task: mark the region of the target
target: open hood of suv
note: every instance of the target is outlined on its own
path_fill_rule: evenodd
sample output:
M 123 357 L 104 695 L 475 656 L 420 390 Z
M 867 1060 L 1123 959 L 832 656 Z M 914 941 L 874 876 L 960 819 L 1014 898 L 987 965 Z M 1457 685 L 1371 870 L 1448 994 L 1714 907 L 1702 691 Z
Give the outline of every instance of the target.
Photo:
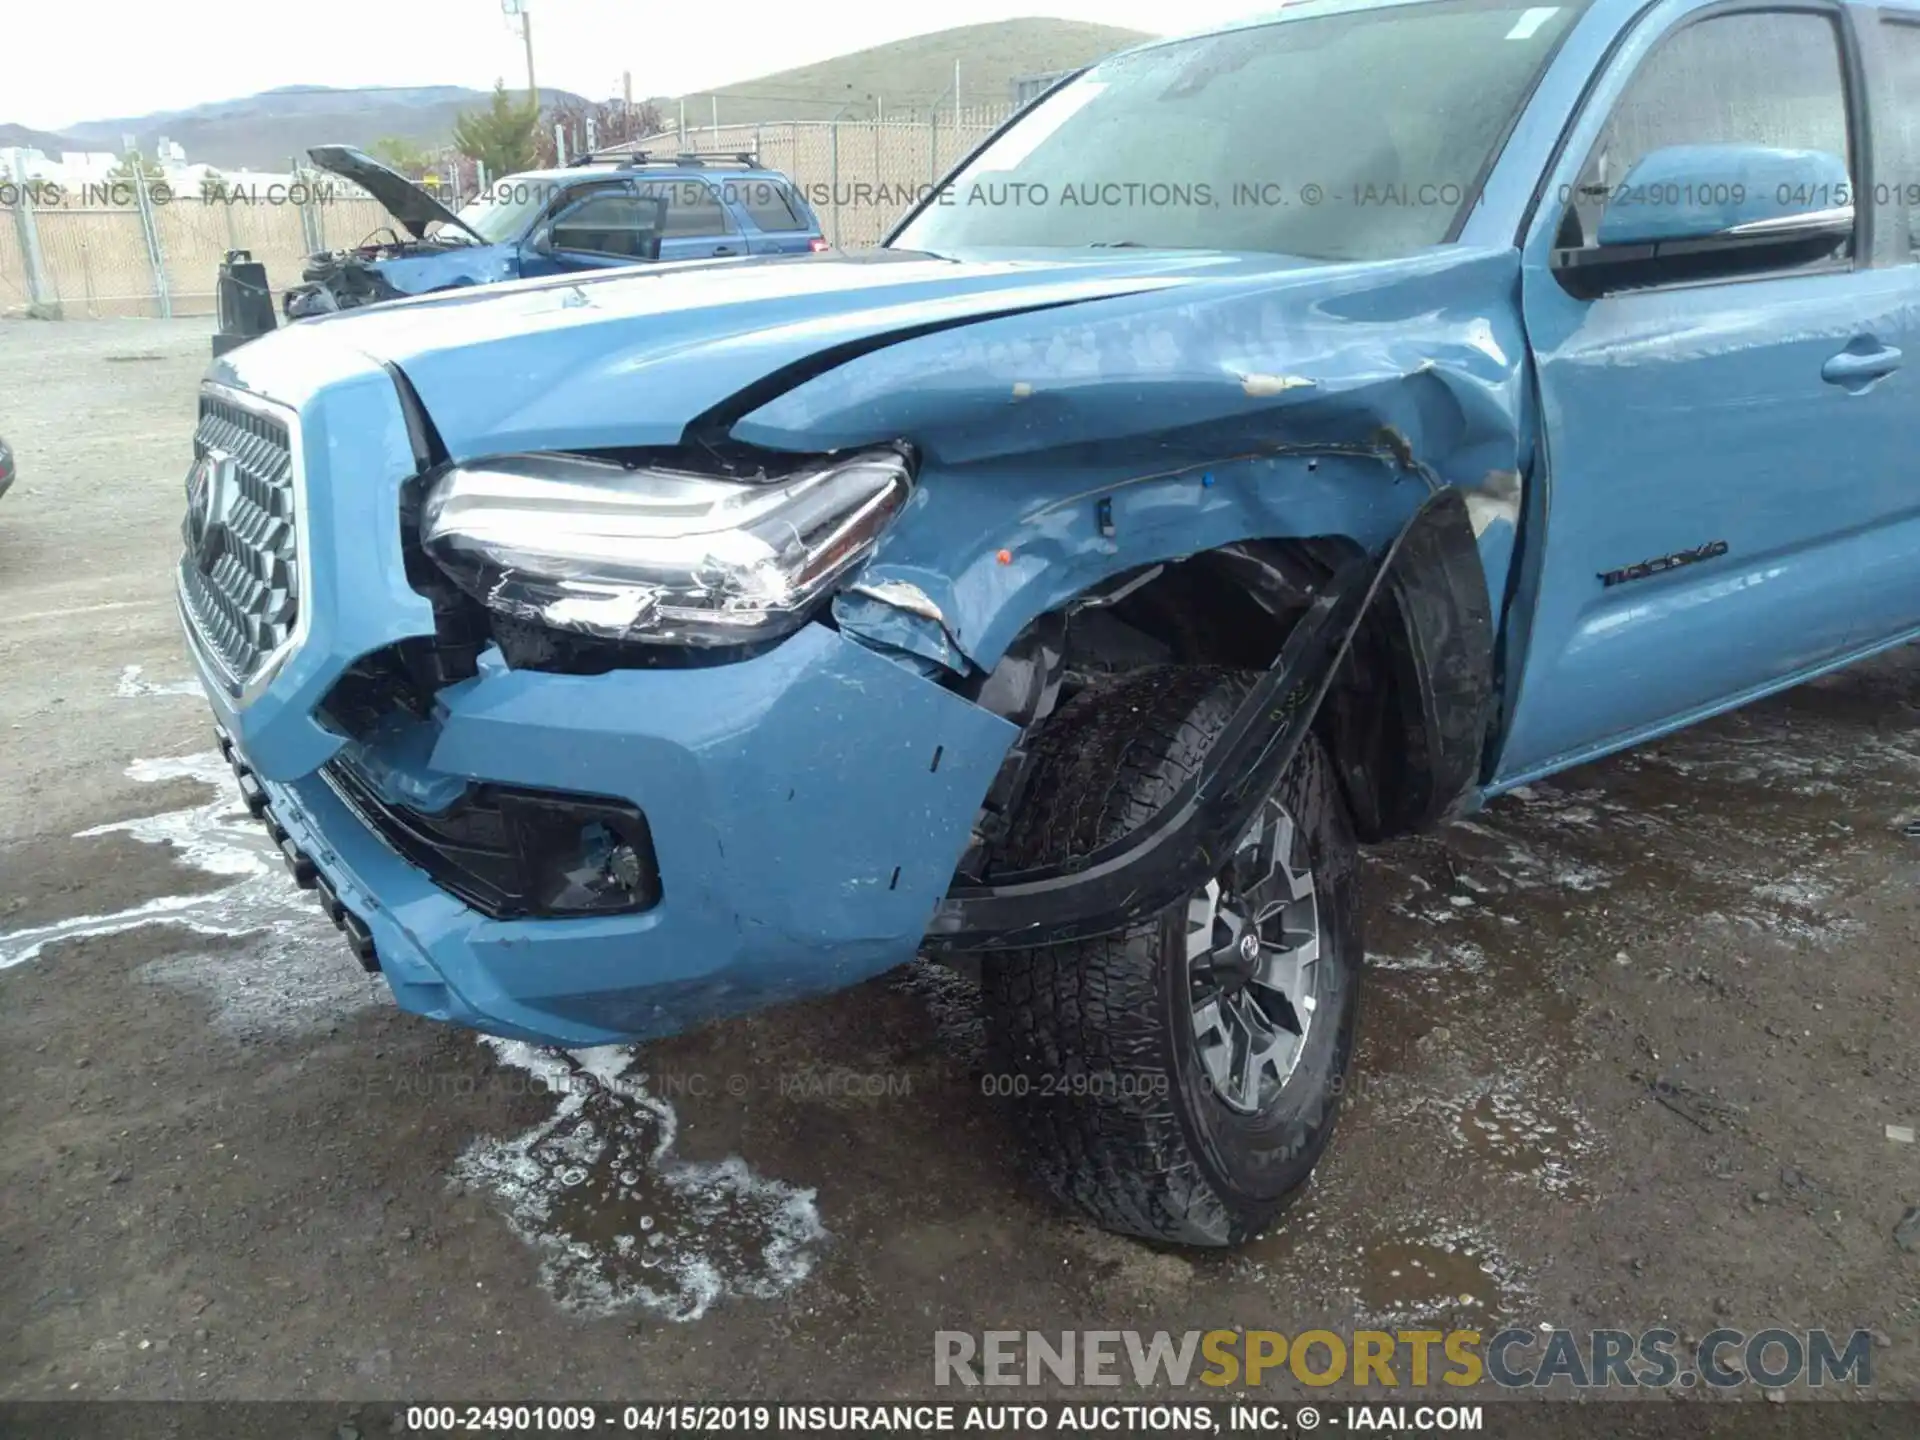
M 329 145 L 311 148 L 307 153 L 315 166 L 354 182 L 372 194 L 415 239 L 423 238 L 427 224 L 437 220 L 461 229 L 482 244 L 488 243 L 422 187 L 395 170 L 352 146 Z

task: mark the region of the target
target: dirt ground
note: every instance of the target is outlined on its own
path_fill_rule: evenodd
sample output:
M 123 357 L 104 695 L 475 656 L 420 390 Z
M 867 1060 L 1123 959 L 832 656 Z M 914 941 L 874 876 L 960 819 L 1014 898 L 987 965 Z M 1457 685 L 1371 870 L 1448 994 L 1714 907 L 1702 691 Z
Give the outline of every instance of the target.
M 997 1102 L 982 1096 L 969 983 L 917 966 L 840 995 L 575 1063 L 402 1016 L 269 854 L 217 763 L 167 598 L 205 322 L 0 323 L 0 430 L 16 447 L 21 478 L 0 515 L 0 1397 L 894 1397 L 930 1389 L 934 1330 L 1520 1325 L 1875 1329 L 1875 1395 L 1920 1399 L 1920 1261 L 1892 1233 L 1920 1192 L 1920 1148 L 1885 1133 L 1920 1121 L 1920 849 L 1901 827 L 1920 812 L 1920 655 L 1905 651 L 1498 802 L 1479 818 L 1371 856 L 1367 924 L 1374 957 L 1352 1107 L 1308 1197 L 1278 1230 L 1239 1254 L 1172 1254 L 1101 1234 L 1056 1211 L 1022 1179 Z

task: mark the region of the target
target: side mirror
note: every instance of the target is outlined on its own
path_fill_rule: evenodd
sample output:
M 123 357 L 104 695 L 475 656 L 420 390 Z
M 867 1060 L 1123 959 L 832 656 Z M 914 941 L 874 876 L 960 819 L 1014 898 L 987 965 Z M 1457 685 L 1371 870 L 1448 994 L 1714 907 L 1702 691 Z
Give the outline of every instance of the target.
M 1672 146 L 1650 152 L 1635 165 L 1609 199 L 1595 239 L 1603 247 L 1683 240 L 1735 239 L 1756 234 L 1784 235 L 1790 233 L 1842 235 L 1852 230 L 1852 186 L 1843 160 L 1830 153 L 1756 146 Z
M 550 255 L 553 251 L 551 228 L 543 223 L 529 233 L 524 242 L 524 246 L 529 252 L 540 255 Z
M 1553 265 L 1563 284 L 1576 295 L 1591 296 L 1615 287 L 1708 277 L 1820 260 L 1840 247 L 1853 232 L 1853 186 L 1844 161 L 1833 153 L 1752 145 L 1667 146 L 1646 154 L 1609 193 L 1591 247 L 1556 251 Z

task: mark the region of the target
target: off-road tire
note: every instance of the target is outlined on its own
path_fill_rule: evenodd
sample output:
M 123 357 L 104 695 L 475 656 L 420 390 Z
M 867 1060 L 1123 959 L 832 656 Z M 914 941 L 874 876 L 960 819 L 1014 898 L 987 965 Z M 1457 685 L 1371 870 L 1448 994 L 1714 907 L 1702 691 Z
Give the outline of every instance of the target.
M 1049 1191 L 1105 1228 L 1157 1241 L 1204 1246 L 1233 1246 L 1259 1233 L 1299 1194 L 1331 1137 L 1350 1063 L 1363 949 L 1357 902 L 1357 855 L 1347 812 L 1322 746 L 1310 738 L 1277 789 L 1311 865 L 1321 916 L 1321 994 L 1297 1064 L 1273 1104 L 1252 1116 L 1230 1109 L 1214 1092 L 1198 1057 L 1188 985 L 1183 900 L 1152 921 L 1098 940 L 983 955 L 982 972 L 991 1062 L 989 1091 L 1004 1096 L 1035 1173 Z M 1252 681 L 1242 672 L 1166 665 L 1133 672 L 1074 698 L 1037 735 L 1034 771 L 998 862 L 1005 869 L 1059 862 L 1115 840 L 1144 824 L 1196 772 Z

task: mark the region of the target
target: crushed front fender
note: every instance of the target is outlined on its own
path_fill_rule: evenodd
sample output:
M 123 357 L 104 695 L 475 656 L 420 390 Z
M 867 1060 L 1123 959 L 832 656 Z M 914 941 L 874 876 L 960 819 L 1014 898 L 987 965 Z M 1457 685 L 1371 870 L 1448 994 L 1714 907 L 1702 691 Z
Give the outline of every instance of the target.
M 982 950 L 1066 943 L 1112 933 L 1156 914 L 1203 886 L 1218 870 L 1304 743 L 1340 662 L 1410 539 L 1461 514 L 1465 503 L 1457 491 L 1439 489 L 1426 500 L 1379 555 L 1353 558 L 1323 586 L 1268 671 L 1255 683 L 1195 775 L 1150 820 L 1122 839 L 1070 861 L 1006 875 L 987 885 L 957 884 L 943 901 L 929 926 L 929 945 L 935 949 Z

